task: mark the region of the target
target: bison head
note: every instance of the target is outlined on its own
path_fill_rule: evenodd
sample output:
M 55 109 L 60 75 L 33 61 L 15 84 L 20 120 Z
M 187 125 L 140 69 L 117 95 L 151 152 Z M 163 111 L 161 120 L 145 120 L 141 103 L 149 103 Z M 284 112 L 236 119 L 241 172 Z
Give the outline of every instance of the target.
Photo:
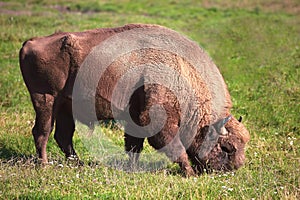
M 220 120 L 210 126 L 206 126 L 200 129 L 188 151 L 189 156 L 193 164 L 195 171 L 199 173 L 208 172 L 212 172 L 213 170 L 222 171 L 228 171 L 237 169 L 243 165 L 245 160 L 245 145 L 249 140 L 249 133 L 241 122 L 241 118 L 238 120 L 231 116 L 230 116 Z

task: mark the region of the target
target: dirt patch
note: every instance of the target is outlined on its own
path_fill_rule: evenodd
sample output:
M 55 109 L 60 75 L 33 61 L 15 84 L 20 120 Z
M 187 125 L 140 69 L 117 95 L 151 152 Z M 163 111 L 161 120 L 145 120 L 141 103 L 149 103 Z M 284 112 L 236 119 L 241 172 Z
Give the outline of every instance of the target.
M 239 9 L 256 10 L 260 10 L 264 12 L 283 12 L 295 15 L 300 15 L 300 0 L 268 0 L 254 1 L 250 0 L 236 1 L 230 1 L 208 0 L 204 0 L 201 4 L 202 7 L 207 8 L 230 9 L 238 8 Z M 4 2 L 0 1 L 0 14 L 15 15 L 13 16 L 20 15 L 28 15 L 28 16 L 32 15 L 33 11 L 29 10 L 31 9 L 25 10 L 21 3 L 13 2 Z M 61 5 L 51 5 L 46 7 L 50 9 L 55 10 L 62 13 L 80 13 L 85 14 L 94 13 L 94 11 L 83 12 L 72 10 L 70 7 Z M 21 9 L 15 9 L 19 7 Z
M 29 16 L 33 14 L 33 11 L 31 11 L 31 7 L 29 4 L 29 6 L 25 11 L 23 5 L 19 3 L 5 2 L 0 1 L 0 14 L 13 15 L 11 16 L 25 15 Z M 56 5 L 45 6 L 51 10 L 56 11 L 63 13 L 72 12 L 73 12 L 68 6 Z
M 265 2 L 263 6 L 266 9 L 274 12 L 275 11 L 283 11 L 291 14 L 295 14 L 299 15 L 300 13 L 300 4 L 298 0 L 298 2 L 289 0 L 284 0 L 286 1 L 274 2 Z
M 51 5 L 53 6 L 48 6 L 51 8 L 56 10 L 60 12 L 71 12 L 71 8 L 67 6 L 57 5 Z
M 69 6 L 57 5 L 52 5 L 48 7 L 51 9 L 56 10 L 62 13 L 82 13 L 82 12 L 74 10 L 72 10 Z
M 2 7 L 10 3 L 6 2 L 1 2 L 0 0 L 0 7 Z
M 25 11 L 19 10 L 17 11 L 4 9 L 0 9 L 0 14 L 13 15 L 13 16 L 24 15 L 28 15 L 28 16 L 32 15 L 32 12 L 30 11 Z
M 203 7 L 208 8 L 214 8 L 212 7 L 223 9 L 230 9 L 235 8 L 251 10 L 257 9 L 266 12 L 283 12 L 296 15 L 300 15 L 300 1 L 298 0 L 268 0 L 254 1 L 250 0 L 236 1 L 228 1 L 208 0 L 204 0 L 202 4 Z
M 0 14 L 13 15 L 13 16 L 24 15 L 31 15 L 32 13 L 32 12 L 28 10 L 24 10 L 14 9 L 12 8 L 17 8 L 21 7 L 21 5 L 17 3 L 8 2 L 4 2 L 0 1 Z
M 24 10 L 24 5 L 23 7 L 20 3 L 4 2 L 0 1 L 0 14 L 13 15 L 11 16 L 25 15 L 30 16 L 32 15 L 34 11 L 31 11 L 31 7 L 30 4 L 27 10 Z M 80 13 L 85 13 L 83 14 L 90 13 L 95 13 L 92 11 L 86 12 L 82 12 L 74 10 L 73 11 L 70 7 L 61 5 L 46 5 L 44 8 L 50 9 L 46 12 L 52 11 L 57 11 L 61 13 L 75 13 L 73 14 Z M 44 11 L 43 13 L 45 13 Z

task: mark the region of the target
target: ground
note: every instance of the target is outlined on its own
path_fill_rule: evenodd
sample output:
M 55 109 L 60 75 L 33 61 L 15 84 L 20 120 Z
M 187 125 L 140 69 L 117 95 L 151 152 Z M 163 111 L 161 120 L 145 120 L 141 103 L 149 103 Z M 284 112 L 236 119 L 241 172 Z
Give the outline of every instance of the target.
M 300 4 L 297 0 L 235 1 L 137 1 L 98 1 L 94 0 L 82 1 L 34 1 L 15 0 L 0 2 L 0 140 L 0 198 L 5 199 L 96 199 L 213 199 L 300 199 L 300 147 L 299 115 L 300 111 L 299 101 L 300 97 L 299 73 L 300 61 Z M 101 27 L 113 27 L 135 22 L 144 23 L 155 23 L 169 27 L 187 36 L 198 43 L 207 51 L 219 68 L 228 86 L 234 106 L 232 112 L 237 117 L 241 115 L 252 136 L 246 152 L 247 161 L 244 167 L 235 172 L 206 174 L 195 178 L 183 178 L 176 165 L 169 164 L 166 168 L 154 172 L 140 173 L 130 173 L 112 169 L 95 160 L 82 141 L 77 130 L 74 140 L 78 153 L 86 165 L 82 167 L 65 161 L 52 136 L 48 146 L 51 164 L 44 169 L 33 163 L 35 152 L 31 129 L 33 125 L 34 115 L 29 96 L 21 76 L 18 63 L 18 52 L 25 40 L 31 37 L 51 34 L 56 31 L 79 31 Z M 103 127 L 103 133 L 116 145 L 123 146 L 123 139 L 121 130 L 113 130 Z M 144 152 L 152 152 L 151 148 L 147 145 Z

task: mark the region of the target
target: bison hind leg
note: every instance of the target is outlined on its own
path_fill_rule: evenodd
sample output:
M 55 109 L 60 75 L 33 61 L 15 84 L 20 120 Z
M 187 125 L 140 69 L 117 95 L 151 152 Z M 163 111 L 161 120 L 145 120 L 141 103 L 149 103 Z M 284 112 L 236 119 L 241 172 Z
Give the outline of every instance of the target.
M 54 97 L 51 95 L 45 94 L 33 93 L 31 96 L 33 104 L 36 114 L 35 124 L 32 130 L 32 133 L 34 138 L 36 149 L 38 156 L 41 161 L 42 164 L 47 164 L 48 162 L 46 147 L 48 140 L 49 136 L 52 131 L 54 123 L 54 119 L 52 109 L 53 111 Z
M 54 137 L 61 150 L 62 150 L 68 160 L 73 161 L 71 160 L 79 161 L 79 164 L 83 164 L 78 158 L 76 153 L 74 149 L 72 140 L 75 129 L 75 124 L 72 113 L 68 110 L 65 108 L 69 107 L 65 105 L 61 105 L 57 113 L 56 120 L 55 132 Z

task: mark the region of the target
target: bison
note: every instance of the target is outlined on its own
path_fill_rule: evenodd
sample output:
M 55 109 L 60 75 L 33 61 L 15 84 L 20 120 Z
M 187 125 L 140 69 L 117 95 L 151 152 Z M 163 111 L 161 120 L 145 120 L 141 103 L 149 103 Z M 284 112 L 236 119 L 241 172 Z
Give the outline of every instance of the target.
M 71 157 L 77 158 L 72 142 L 76 119 L 92 128 L 94 121 L 101 120 L 121 119 L 127 121 L 125 128 L 125 149 L 129 156 L 129 162 L 136 163 L 146 137 L 151 146 L 164 153 L 174 162 L 178 163 L 183 172 L 188 176 L 208 170 L 220 170 L 225 171 L 237 169 L 243 165 L 245 158 L 245 146 L 249 139 L 249 133 L 242 123 L 230 114 L 231 104 L 230 96 L 226 85 L 218 69 L 205 52 L 195 43 L 175 32 L 162 26 L 145 24 L 130 24 L 122 27 L 112 28 L 103 28 L 81 32 L 58 32 L 49 36 L 32 38 L 24 42 L 19 55 L 21 72 L 31 98 L 36 115 L 35 124 L 32 131 L 38 156 L 43 164 L 48 162 L 46 148 L 49 135 L 52 131 L 55 123 L 54 138 L 67 158 Z

